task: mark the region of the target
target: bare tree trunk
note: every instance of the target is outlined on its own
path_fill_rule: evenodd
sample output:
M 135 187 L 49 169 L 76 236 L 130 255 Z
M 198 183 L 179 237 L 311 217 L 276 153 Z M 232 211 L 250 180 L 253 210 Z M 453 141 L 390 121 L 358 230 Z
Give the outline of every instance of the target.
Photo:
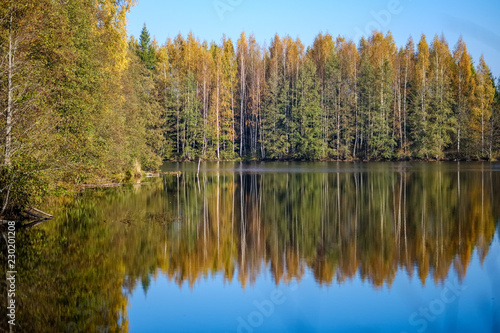
M 3 215 L 8 205 L 10 193 L 13 183 L 13 177 L 12 177 L 9 185 L 8 186 L 6 194 L 3 205 L 1 212 L 0 210 L 0 215 Z
M 177 90 L 176 97 L 176 104 L 177 108 L 176 117 L 176 138 L 177 154 L 180 154 L 180 132 L 179 134 L 180 126 L 180 112 L 179 97 L 179 93 Z
M 234 105 L 234 93 L 233 89 L 234 85 L 233 79 L 231 77 L 231 117 L 232 133 L 230 137 L 232 138 L 232 152 L 234 156 L 235 150 L 235 132 Z
M 490 120 L 490 130 L 489 147 L 489 158 L 490 162 L 492 158 L 492 154 L 493 138 L 493 122 L 494 121 Z M 492 117 L 491 119 L 493 119 Z
M 461 85 L 462 80 L 461 75 L 459 75 L 459 79 L 458 104 L 457 125 L 457 157 L 460 158 L 460 150 L 461 130 L 461 121 L 462 115 L 461 117 L 462 111 L 462 83 Z
M 4 157 L 4 161 L 7 166 L 11 166 L 12 135 L 12 126 L 13 104 L 13 85 L 12 81 L 13 75 L 13 54 L 14 52 L 12 42 L 12 24 L 13 16 L 11 11 L 10 15 L 9 38 L 8 63 L 8 98 L 6 118 L 6 123 L 5 127 L 6 131 Z
M 404 140 L 403 138 L 404 145 L 404 149 L 403 149 L 406 156 L 407 138 L 407 127 L 406 123 L 407 105 L 407 96 L 408 76 L 409 56 L 407 52 L 405 71 L 404 95 L 403 106 L 403 120 L 404 126 L 403 124 Z
M 220 140 L 219 121 L 219 101 L 220 85 L 220 81 L 219 76 L 220 78 L 219 66 L 219 62 L 217 65 L 217 92 L 216 111 L 216 123 L 217 143 L 217 158 L 219 161 L 220 157 Z
M 399 134 L 400 144 L 400 148 L 403 148 L 403 143 L 402 124 L 402 117 L 401 110 L 402 112 L 401 99 L 401 64 L 399 61 L 398 74 L 398 78 L 397 83 L 398 81 L 398 95 L 397 99 L 398 103 L 398 120 Z
M 356 158 L 356 147 L 358 143 L 358 100 L 357 81 L 357 75 L 358 77 L 357 70 L 357 65 L 355 65 L 355 71 L 354 78 L 355 76 L 354 83 L 354 88 L 355 108 L 355 124 L 356 130 L 353 154 L 353 158 Z
M 205 65 L 204 67 L 203 90 L 203 115 L 204 119 L 203 140 L 203 147 L 202 156 L 204 156 L 206 152 L 207 144 L 207 137 L 206 139 L 207 133 L 207 120 L 208 116 L 207 107 L 207 86 L 206 73 L 207 69 Z
M 244 155 L 243 154 L 244 138 L 244 116 L 245 94 L 245 70 L 244 55 L 242 52 L 241 57 L 241 71 L 240 76 L 241 74 L 240 81 L 240 156 Z
M 484 103 L 485 102 L 481 101 L 481 159 L 484 155 Z

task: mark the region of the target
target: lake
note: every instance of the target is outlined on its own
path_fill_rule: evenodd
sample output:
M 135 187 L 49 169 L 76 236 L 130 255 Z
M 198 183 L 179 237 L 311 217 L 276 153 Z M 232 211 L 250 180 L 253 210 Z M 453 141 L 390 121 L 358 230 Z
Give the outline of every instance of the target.
M 395 163 L 277 162 L 229 163 L 202 163 L 197 177 L 197 163 L 166 163 L 162 171 L 181 171 L 181 175 L 168 174 L 147 180 L 152 184 L 85 190 L 74 197 L 45 202 L 43 209 L 54 214 L 54 219 L 16 234 L 17 277 L 16 294 L 16 331 L 25 332 L 406 332 L 500 332 L 500 163 L 413 162 Z M 1 285 L 2 310 L 6 303 L 5 283 Z M 0 330 L 7 329 L 6 320 L 1 319 Z M 7 261 L 2 257 L 2 270 Z

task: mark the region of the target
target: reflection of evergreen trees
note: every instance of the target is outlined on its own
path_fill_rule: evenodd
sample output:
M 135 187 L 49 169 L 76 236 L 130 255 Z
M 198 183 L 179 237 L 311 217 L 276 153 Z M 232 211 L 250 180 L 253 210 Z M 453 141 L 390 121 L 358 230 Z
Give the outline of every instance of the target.
M 500 200 L 493 190 L 500 188 L 500 177 L 489 169 L 489 164 L 463 164 L 457 169 L 456 164 L 349 164 L 345 170 L 337 165 L 339 172 L 298 172 L 241 173 L 230 168 L 200 173 L 186 171 L 179 177 L 169 175 L 152 185 L 123 189 L 96 190 L 84 192 L 71 202 L 58 205 L 61 212 L 56 219 L 30 230 L 18 233 L 18 277 L 18 322 L 37 331 L 88 331 L 98 327 L 111 332 L 127 330 L 126 311 L 127 295 L 141 285 L 145 293 L 156 274 L 164 274 L 181 286 L 188 282 L 190 286 L 203 277 L 222 273 L 227 281 L 238 280 L 243 287 L 252 282 L 266 269 L 271 272 L 277 284 L 300 280 L 307 268 L 312 271 L 318 283 L 342 282 L 358 274 L 376 287 L 391 283 L 399 270 L 406 270 L 410 276 L 416 273 L 423 283 L 431 276 L 435 283 L 445 279 L 451 266 L 464 278 L 474 249 L 484 261 L 500 218 Z M 5 305 L 5 284 L 0 284 L 0 302 Z M 1 256 L 0 263 L 4 268 L 6 258 Z
M 376 167 L 374 172 L 366 172 L 362 168 L 355 172 L 321 173 L 286 173 L 244 174 L 228 172 L 201 176 L 199 183 L 194 176 L 184 175 L 179 181 L 169 180 L 167 185 L 180 202 L 172 206 L 172 210 L 178 209 L 182 235 L 169 235 L 167 241 L 175 244 L 168 274 L 179 282 L 189 280 L 191 284 L 204 274 L 223 271 L 230 280 L 236 268 L 242 285 L 254 281 L 262 268 L 262 262 L 267 264 L 277 283 L 301 277 L 307 265 L 320 283 L 330 283 L 334 278 L 339 281 L 354 277 L 357 272 L 375 286 L 380 286 L 385 282 L 391 284 L 398 270 L 403 268 L 412 276 L 416 270 L 423 284 L 430 275 L 436 282 L 445 279 L 451 266 L 463 277 L 475 248 L 483 260 L 495 231 L 495 221 L 499 215 L 495 210 L 493 188 L 499 185 L 499 177 L 488 171 L 480 171 L 488 165 L 470 164 L 457 170 L 454 164 L 417 164 L 414 168 L 402 163 L 389 172 L 382 166 Z

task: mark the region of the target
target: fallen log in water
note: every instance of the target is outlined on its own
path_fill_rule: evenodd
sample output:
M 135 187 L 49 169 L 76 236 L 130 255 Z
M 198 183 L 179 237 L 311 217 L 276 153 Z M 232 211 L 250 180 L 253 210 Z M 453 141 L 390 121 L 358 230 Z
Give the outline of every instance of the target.
M 32 217 L 39 219 L 50 219 L 50 218 L 45 216 L 34 213 L 29 211 L 25 211 L 24 213 Z
M 79 184 L 76 186 L 87 188 L 105 187 L 115 187 L 122 186 L 122 184 L 120 183 L 107 183 L 105 184 Z
M 33 207 L 31 207 L 31 211 L 32 210 L 36 212 L 51 218 L 54 216 L 50 214 L 49 214 L 38 209 Z
M 53 215 L 50 214 L 33 207 L 30 208 L 25 210 L 24 213 L 28 215 L 28 218 L 32 219 L 34 218 L 38 220 L 44 221 L 45 220 L 49 220 L 53 218 Z
M 145 185 L 152 184 L 152 182 L 140 182 L 138 183 L 116 183 L 96 184 L 78 184 L 77 186 L 85 188 L 96 188 L 115 187 L 119 187 L 125 185 Z

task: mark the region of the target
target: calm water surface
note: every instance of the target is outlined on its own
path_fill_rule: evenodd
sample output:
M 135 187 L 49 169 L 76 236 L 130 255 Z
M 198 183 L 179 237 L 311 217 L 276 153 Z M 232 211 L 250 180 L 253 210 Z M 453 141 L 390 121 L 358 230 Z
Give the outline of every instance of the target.
M 17 332 L 281 332 L 500 332 L 500 163 L 284 163 L 202 163 L 197 178 L 197 163 L 172 163 L 164 165 L 164 171 L 182 171 L 181 175 L 165 175 L 149 185 L 108 189 L 87 190 L 76 197 L 56 204 L 48 202 L 44 208 L 56 214 L 54 220 L 17 233 Z M 1 284 L 2 312 L 5 308 L 5 284 Z M 5 320 L 1 318 L 0 331 L 7 329 Z M 2 270 L 7 265 L 1 257 Z

